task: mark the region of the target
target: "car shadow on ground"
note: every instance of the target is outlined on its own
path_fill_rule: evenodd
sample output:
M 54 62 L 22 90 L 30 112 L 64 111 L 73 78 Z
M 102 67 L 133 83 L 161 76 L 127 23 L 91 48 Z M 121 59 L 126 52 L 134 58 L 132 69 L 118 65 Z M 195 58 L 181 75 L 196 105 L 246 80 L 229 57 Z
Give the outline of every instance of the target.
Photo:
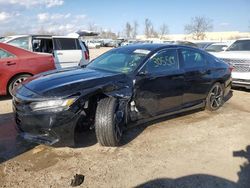
M 197 112 L 201 111 L 203 109 L 199 109 L 195 110 L 179 114 L 168 116 L 158 119 L 150 121 L 136 125 L 129 126 L 129 127 L 125 129 L 122 139 L 119 146 L 123 146 L 131 142 L 135 139 L 149 126 L 178 117 L 180 117 L 188 115 Z M 71 140 L 66 140 L 62 142 L 56 144 L 52 146 L 57 148 L 64 147 L 78 148 L 89 147 L 94 145 L 97 144 L 97 140 L 94 128 L 93 130 L 76 131 L 74 140 L 74 144 L 71 143 Z
M 142 123 L 138 125 L 134 125 L 128 128 L 124 133 L 123 137 L 121 141 L 121 146 L 123 146 L 133 141 L 137 137 L 148 127 L 158 123 L 166 121 L 172 119 L 185 116 L 198 112 L 203 111 L 203 109 L 196 109 L 191 111 L 185 112 L 178 114 L 166 116 L 158 119 L 153 120 L 143 123 Z
M 247 162 L 240 166 L 240 172 L 238 172 L 238 181 L 236 182 L 231 181 L 224 178 L 219 177 L 206 174 L 194 174 L 174 179 L 169 178 L 165 178 L 155 179 L 141 184 L 135 187 L 138 188 L 249 188 L 250 186 L 250 145 L 248 146 L 247 146 L 245 150 L 238 151 L 234 151 L 233 154 L 234 157 L 241 157 L 247 159 Z
M 120 143 L 120 146 L 123 146 L 131 142 L 135 139 L 148 127 L 157 123 L 158 123 L 169 120 L 174 118 L 179 117 L 185 116 L 196 112 L 202 111 L 202 109 L 198 109 L 196 110 L 195 110 L 179 114 L 168 116 L 161 118 L 136 125 L 129 126 L 129 127 L 125 129 L 122 139 Z M 76 132 L 75 137 L 75 143 L 73 147 L 75 148 L 88 147 L 97 144 L 96 134 L 95 133 L 94 129 L 92 130 L 87 130 L 80 132 Z M 64 146 L 70 147 L 70 144 L 66 142 L 58 144 L 54 147 L 66 147 Z
M 248 93 L 250 93 L 250 89 L 248 89 L 241 87 L 237 87 L 236 86 L 232 87 L 233 90 L 242 91 Z
M 89 131 L 85 131 L 78 133 L 76 133 L 75 138 L 75 143 L 74 147 L 77 148 L 88 147 L 96 144 L 97 142 L 96 135 L 94 130 L 87 130 Z
M 36 144 L 30 143 L 19 137 L 15 128 L 15 123 L 12 117 L 13 117 L 13 114 L 11 113 L 7 114 L 0 114 L 0 164 L 17 156 L 21 154 L 30 150 L 36 146 Z
M 13 99 L 11 98 L 13 97 L 6 95 L 8 96 L 0 96 L 0 101 L 9 100 Z

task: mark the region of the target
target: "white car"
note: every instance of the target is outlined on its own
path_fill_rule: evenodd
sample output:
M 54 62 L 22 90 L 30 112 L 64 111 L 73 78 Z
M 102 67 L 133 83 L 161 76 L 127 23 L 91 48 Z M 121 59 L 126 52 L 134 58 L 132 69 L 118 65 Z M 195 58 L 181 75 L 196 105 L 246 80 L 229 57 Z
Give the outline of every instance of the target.
M 100 48 L 101 47 L 101 43 L 93 40 L 85 40 L 85 44 L 89 47 L 87 48 Z
M 224 49 L 227 49 L 230 45 L 230 43 L 228 42 L 216 42 L 218 43 L 213 43 L 207 46 L 204 50 L 208 52 L 221 52 L 226 50 Z
M 61 36 L 41 35 L 18 35 L 14 36 L 9 36 L 4 38 L 2 42 L 6 43 L 22 48 L 35 52 L 42 53 L 52 53 L 54 57 L 56 68 L 60 69 L 61 68 L 76 67 L 74 66 L 84 65 L 88 64 L 89 60 L 89 56 L 88 51 L 85 46 L 80 39 L 79 40 L 77 36 Z
M 233 82 L 233 86 L 237 86 L 242 87 L 249 89 L 250 89 L 250 39 L 241 39 L 234 41 L 225 51 L 214 53 L 211 52 L 212 54 L 230 64 L 233 66 L 232 76 Z

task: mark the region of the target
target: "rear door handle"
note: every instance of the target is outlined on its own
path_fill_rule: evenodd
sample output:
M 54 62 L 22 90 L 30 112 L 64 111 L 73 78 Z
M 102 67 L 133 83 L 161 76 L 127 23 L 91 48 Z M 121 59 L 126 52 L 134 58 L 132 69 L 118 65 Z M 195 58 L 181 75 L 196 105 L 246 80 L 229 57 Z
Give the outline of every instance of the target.
M 17 64 L 15 62 L 7 61 L 6 65 L 9 66 Z
M 60 52 L 58 53 L 56 54 L 58 55 L 62 55 L 64 54 Z

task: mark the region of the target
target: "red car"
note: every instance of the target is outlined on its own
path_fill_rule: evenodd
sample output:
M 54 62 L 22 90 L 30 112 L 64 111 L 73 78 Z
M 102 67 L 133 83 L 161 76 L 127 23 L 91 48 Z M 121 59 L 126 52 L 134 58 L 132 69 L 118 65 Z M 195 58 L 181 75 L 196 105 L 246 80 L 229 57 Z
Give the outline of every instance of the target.
M 39 73 L 55 69 L 55 65 L 54 60 L 52 55 L 39 54 L 35 53 L 19 48 L 4 43 L 0 43 L 0 95 L 1 95 L 11 94 L 12 89 L 17 85 L 26 79 L 26 78 Z

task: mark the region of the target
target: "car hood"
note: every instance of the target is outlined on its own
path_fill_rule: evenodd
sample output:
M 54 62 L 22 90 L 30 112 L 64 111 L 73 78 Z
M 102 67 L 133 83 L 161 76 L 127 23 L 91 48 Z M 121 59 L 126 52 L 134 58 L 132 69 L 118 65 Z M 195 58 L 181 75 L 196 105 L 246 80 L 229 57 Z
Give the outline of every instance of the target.
M 233 59 L 248 59 L 249 61 L 250 57 L 250 53 L 247 51 L 225 51 L 221 52 L 208 52 L 215 56 L 219 58 L 228 59 L 232 58 Z
M 63 70 L 57 71 L 53 71 L 35 76 L 23 82 L 23 87 L 33 92 L 42 97 L 59 97 L 68 96 L 76 94 L 82 94 L 88 90 L 95 90 L 102 89 L 106 86 L 107 87 L 114 86 L 118 82 L 122 83 L 122 80 L 125 80 L 126 75 L 121 73 L 115 73 L 85 68 L 79 68 L 77 69 Z M 20 91 L 15 91 L 24 97 L 25 93 L 19 93 L 24 90 L 20 88 Z

